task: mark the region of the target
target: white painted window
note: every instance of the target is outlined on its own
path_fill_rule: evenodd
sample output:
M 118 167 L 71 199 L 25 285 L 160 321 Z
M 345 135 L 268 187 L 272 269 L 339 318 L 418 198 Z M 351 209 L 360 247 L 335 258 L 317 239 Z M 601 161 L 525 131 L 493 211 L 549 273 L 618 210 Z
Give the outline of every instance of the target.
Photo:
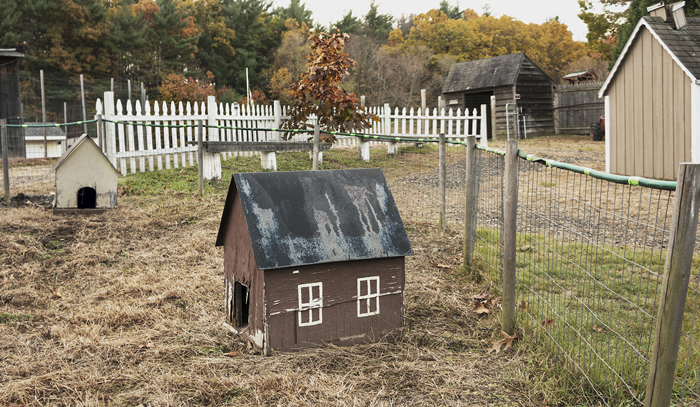
M 299 326 L 308 326 L 320 324 L 322 323 L 323 291 L 322 283 L 311 283 L 298 285 L 298 299 L 299 303 L 298 320 Z
M 358 298 L 357 303 L 358 317 L 362 317 L 374 315 L 378 315 L 380 313 L 379 304 L 379 287 L 380 279 L 378 275 L 374 277 L 360 278 L 357 281 Z

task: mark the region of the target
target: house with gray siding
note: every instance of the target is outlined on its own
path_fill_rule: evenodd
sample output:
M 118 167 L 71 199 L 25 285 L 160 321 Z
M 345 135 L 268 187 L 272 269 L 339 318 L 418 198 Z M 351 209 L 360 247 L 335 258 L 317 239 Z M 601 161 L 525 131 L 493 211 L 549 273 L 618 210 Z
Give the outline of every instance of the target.
M 686 18 L 683 9 L 683 2 L 667 5 L 660 4 L 649 8 L 651 15 L 640 19 L 600 91 L 599 95 L 605 99 L 606 132 L 606 171 L 611 173 L 660 179 L 676 179 L 680 162 L 700 162 L 700 18 Z

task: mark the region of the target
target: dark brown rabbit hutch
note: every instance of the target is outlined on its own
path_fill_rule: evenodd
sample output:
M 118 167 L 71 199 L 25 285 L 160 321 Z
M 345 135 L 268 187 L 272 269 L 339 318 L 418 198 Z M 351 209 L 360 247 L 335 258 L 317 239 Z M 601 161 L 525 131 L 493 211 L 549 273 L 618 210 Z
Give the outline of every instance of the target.
M 247 338 L 251 344 L 267 355 L 274 351 L 287 351 L 325 343 L 346 345 L 378 340 L 398 334 L 403 329 L 405 269 L 405 256 L 412 254 L 412 248 L 391 192 L 380 169 L 255 173 L 234 173 L 228 192 L 216 243 L 224 248 L 226 315 L 228 327 Z

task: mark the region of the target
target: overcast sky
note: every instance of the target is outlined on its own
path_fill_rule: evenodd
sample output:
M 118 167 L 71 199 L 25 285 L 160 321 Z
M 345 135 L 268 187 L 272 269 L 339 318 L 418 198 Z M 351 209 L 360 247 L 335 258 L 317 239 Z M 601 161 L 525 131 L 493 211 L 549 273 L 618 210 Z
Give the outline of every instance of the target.
M 471 8 L 481 15 L 485 4 L 489 5 L 493 16 L 499 17 L 505 14 L 527 23 L 544 23 L 548 18 L 559 17 L 559 21 L 567 25 L 572 33 L 575 40 L 586 41 L 587 26 L 576 16 L 580 10 L 577 0 L 462 0 L 458 2 L 454 0 L 447 0 L 452 5 L 459 4 L 460 9 Z M 369 9 L 371 0 L 332 1 L 326 0 L 302 0 L 307 9 L 312 10 L 315 21 L 326 26 L 341 19 L 344 14 L 351 10 L 355 16 L 364 16 Z M 418 14 L 426 12 L 433 8 L 439 8 L 440 0 L 429 0 L 425 1 L 411 0 L 376 0 L 379 12 L 383 14 L 390 14 L 396 17 L 403 15 Z M 274 0 L 275 6 L 289 6 L 289 0 Z

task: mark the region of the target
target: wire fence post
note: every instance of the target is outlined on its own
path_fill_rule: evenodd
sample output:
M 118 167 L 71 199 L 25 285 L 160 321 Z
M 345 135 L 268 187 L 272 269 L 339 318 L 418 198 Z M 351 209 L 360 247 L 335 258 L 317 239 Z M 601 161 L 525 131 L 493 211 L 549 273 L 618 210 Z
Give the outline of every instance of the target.
M 698 220 L 698 211 L 700 207 L 700 164 L 681 163 L 679 168 L 673 215 L 659 303 L 650 366 L 645 404 L 648 407 L 670 406 L 684 314 Z
M 199 190 L 199 195 L 203 197 L 203 139 L 204 135 L 203 128 L 203 124 L 202 120 L 198 120 L 198 143 L 197 158 L 198 162 Z
M 446 138 L 444 134 L 440 134 L 439 137 L 439 196 L 440 207 L 439 218 L 439 231 L 444 232 L 446 225 L 446 202 L 445 198 L 446 192 Z
M 0 119 L 0 142 L 2 145 L 3 176 L 4 192 L 5 202 L 8 206 L 10 202 L 10 193 L 9 170 L 9 164 L 8 141 L 6 122 L 6 119 Z
M 463 264 L 468 267 L 472 267 L 472 263 L 475 241 L 476 207 L 477 196 L 476 185 L 476 137 L 472 135 L 466 137 L 466 161 L 465 184 L 465 211 L 464 230 L 463 253 Z
M 506 142 L 505 154 L 503 220 L 504 225 L 503 248 L 503 284 L 502 303 L 503 307 L 502 324 L 502 329 L 510 335 L 514 335 L 515 325 L 516 252 L 517 209 L 518 197 L 518 140 L 510 140 Z
M 317 118 L 315 123 L 314 130 L 313 153 L 313 170 L 318 170 L 319 162 L 319 153 L 320 145 L 319 147 L 320 137 L 320 129 L 319 118 Z

